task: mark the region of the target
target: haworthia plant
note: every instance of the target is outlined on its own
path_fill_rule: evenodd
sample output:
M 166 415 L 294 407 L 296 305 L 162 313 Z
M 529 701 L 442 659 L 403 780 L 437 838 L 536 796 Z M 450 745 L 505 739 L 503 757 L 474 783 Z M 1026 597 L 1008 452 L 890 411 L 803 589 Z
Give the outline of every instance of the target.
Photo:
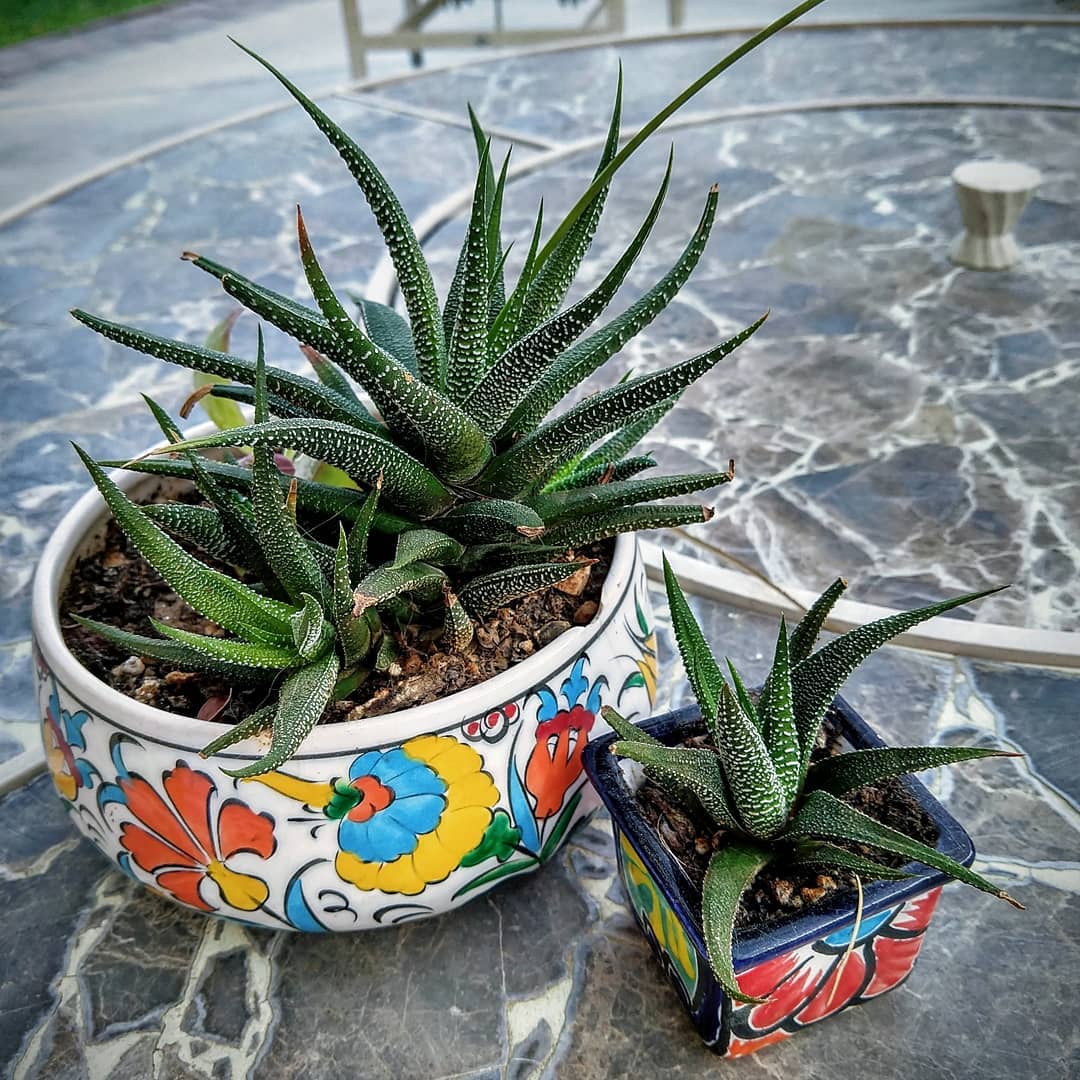
M 96 628 L 120 646 L 183 667 L 272 684 L 277 703 L 237 730 L 234 742 L 266 726 L 272 730 L 270 750 L 247 774 L 274 768 L 293 752 L 333 696 L 352 694 L 371 671 L 391 672 L 406 624 L 444 635 L 445 648 L 466 649 L 477 617 L 593 565 L 588 546 L 623 533 L 707 521 L 713 510 L 699 501 L 671 501 L 726 484 L 732 470 L 653 478 L 654 460 L 634 448 L 692 386 L 756 331 L 763 319 L 701 355 L 620 382 L 559 413 L 560 403 L 667 307 L 698 264 L 716 214 L 716 186 L 704 192 L 704 210 L 676 263 L 624 313 L 593 330 L 658 228 L 674 165 L 670 155 L 648 210 L 594 286 L 567 307 L 563 303 L 585 259 L 620 168 L 654 129 L 739 58 L 819 1 L 808 0 L 716 63 L 625 142 L 621 142 L 622 72 L 595 173 L 583 197 L 546 234 L 542 207 L 528 236 L 514 238 L 528 253 L 517 281 L 507 282 L 503 208 L 512 193 L 506 156 L 495 162 L 491 139 L 470 109 L 469 124 L 478 159 L 472 203 L 457 268 L 442 305 L 417 236 L 389 182 L 362 146 L 272 64 L 245 49 L 277 79 L 337 152 L 370 207 L 396 272 L 404 313 L 343 291 L 320 256 L 319 223 L 297 211 L 297 244 L 309 297 L 287 296 L 205 253 L 182 254 L 253 315 L 297 341 L 310 366 L 306 375 L 266 360 L 261 332 L 254 359 L 230 351 L 231 319 L 199 346 L 78 310 L 74 317 L 110 340 L 196 372 L 198 385 L 181 415 L 202 402 L 221 423 L 217 434 L 185 440 L 159 405 L 150 404 L 166 438 L 162 448 L 126 465 L 143 473 L 191 479 L 204 503 L 135 507 L 93 461 L 86 463 L 122 528 L 183 598 L 226 633 L 209 638 L 158 630 L 157 637 Z M 254 408 L 252 421 L 239 421 L 239 406 Z
M 790 634 L 782 618 L 772 664 L 756 702 L 728 660 L 729 681 L 718 665 L 666 559 L 663 570 L 674 632 L 711 746 L 665 746 L 608 707 L 603 714 L 618 736 L 612 752 L 640 763 L 647 774 L 695 814 L 703 812 L 722 835 L 704 876 L 701 905 L 702 925 L 710 966 L 723 989 L 737 1002 L 760 1002 L 740 990 L 732 963 L 731 936 L 742 895 L 762 870 L 773 864 L 843 869 L 867 880 L 902 878 L 906 873 L 874 860 L 873 854 L 892 855 L 926 865 L 1020 907 L 1014 899 L 989 880 L 928 845 L 888 827 L 842 800 L 855 789 L 921 770 L 989 756 L 1016 756 L 993 748 L 930 746 L 875 748 L 835 754 L 809 764 L 834 694 L 867 655 L 885 642 L 925 620 L 999 590 L 989 589 L 887 617 L 842 635 L 813 652 L 817 636 L 846 583 L 840 578 L 828 588 Z

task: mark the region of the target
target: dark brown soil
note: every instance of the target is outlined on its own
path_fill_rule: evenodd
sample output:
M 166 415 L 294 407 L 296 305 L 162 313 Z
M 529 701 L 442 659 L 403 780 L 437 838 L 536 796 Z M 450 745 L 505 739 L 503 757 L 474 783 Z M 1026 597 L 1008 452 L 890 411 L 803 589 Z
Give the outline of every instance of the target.
M 135 633 L 154 635 L 149 618 L 200 633 L 222 634 L 221 630 L 194 612 L 162 581 L 114 524 L 110 522 L 102 551 L 77 562 L 60 603 L 62 633 L 73 654 L 95 676 L 133 699 L 181 715 L 205 717 L 220 707 L 213 718 L 224 723 L 236 722 L 270 699 L 272 686 L 229 686 L 216 676 L 172 670 L 168 664 L 146 657 L 134 657 L 68 618 L 73 613 Z M 600 592 L 610 565 L 613 542 L 600 543 L 578 554 L 597 559 L 575 596 L 572 582 L 522 599 L 476 622 L 474 641 L 462 655 L 441 651 L 441 612 L 436 625 L 412 624 L 398 637 L 400 657 L 386 674 L 373 674 L 351 698 L 331 704 L 324 715 L 323 723 L 377 715 L 436 700 L 485 680 L 528 657 L 574 625 L 588 624 L 598 609 Z
M 763 870 L 743 895 L 736 919 L 737 928 L 764 923 L 798 913 L 842 890 L 857 888 L 853 873 L 836 869 L 824 873 L 776 862 Z M 712 853 L 724 844 L 727 833 L 699 811 L 695 813 L 671 801 L 659 786 L 646 779 L 636 794 L 638 804 L 663 843 L 699 891 Z M 844 797 L 848 803 L 886 825 L 932 846 L 938 839 L 937 826 L 898 779 L 863 787 Z M 831 709 L 812 757 L 813 761 L 842 752 L 838 721 Z M 852 844 L 840 844 L 894 868 L 904 866 L 908 860 Z M 710 746 L 705 734 L 685 739 L 685 745 Z

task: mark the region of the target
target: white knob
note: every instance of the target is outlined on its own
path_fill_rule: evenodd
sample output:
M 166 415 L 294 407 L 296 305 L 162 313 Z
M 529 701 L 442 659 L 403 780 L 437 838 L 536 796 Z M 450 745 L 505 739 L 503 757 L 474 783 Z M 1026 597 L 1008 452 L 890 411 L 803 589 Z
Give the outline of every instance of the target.
M 1013 235 L 1013 230 L 1022 212 L 1042 180 L 1038 169 L 1016 162 L 977 161 L 957 166 L 952 176 L 965 230 L 954 242 L 950 254 L 953 263 L 975 270 L 1003 270 L 1019 262 L 1021 253 Z

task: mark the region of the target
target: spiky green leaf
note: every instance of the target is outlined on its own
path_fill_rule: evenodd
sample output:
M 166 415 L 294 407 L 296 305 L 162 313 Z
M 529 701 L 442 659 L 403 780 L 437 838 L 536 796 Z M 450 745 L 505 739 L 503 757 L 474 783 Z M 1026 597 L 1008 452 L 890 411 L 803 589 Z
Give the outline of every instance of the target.
M 473 623 L 465 609 L 457 597 L 448 587 L 444 587 L 445 614 L 444 619 L 444 635 L 447 645 L 452 651 L 461 652 L 468 646 L 472 639 L 474 632 Z
M 155 638 L 134 633 L 76 615 L 71 615 L 76 622 L 132 655 L 161 661 L 168 666 L 168 670 L 208 672 L 238 683 L 261 683 L 267 680 L 269 670 L 280 665 L 262 663 L 250 664 L 226 659 L 166 638 Z M 258 648 L 275 648 L 272 646 L 258 646 Z
M 529 502 L 548 526 L 569 519 L 577 519 L 585 515 L 605 513 L 632 505 L 670 498 L 696 491 L 713 488 L 731 481 L 732 475 L 727 472 L 715 472 L 615 481 L 588 487 L 575 488 L 559 492 L 542 492 L 530 498 Z
M 711 856 L 702 887 L 702 928 L 709 964 L 718 982 L 726 994 L 735 1001 L 747 1004 L 759 1003 L 767 999 L 744 994 L 739 988 L 733 965 L 732 947 L 735 919 L 742 896 L 758 874 L 773 859 L 773 852 L 766 848 L 744 842 L 731 842 Z
M 759 726 L 784 794 L 786 806 L 790 807 L 799 793 L 801 778 L 801 748 L 794 709 L 786 622 L 782 615 L 771 668 L 763 686 L 757 706 L 756 722 Z
M 846 680 L 865 658 L 894 637 L 935 616 L 999 591 L 1002 586 L 960 596 L 911 611 L 895 614 L 857 628 L 832 640 L 792 669 L 793 693 L 803 757 L 801 773 L 804 777 L 809 766 L 809 757 L 826 710 Z
M 755 703 L 744 684 L 743 680 L 729 658 L 726 662 L 736 697 L 741 709 L 754 723 L 760 731 L 762 727 Z
M 583 382 L 660 314 L 674 298 L 696 267 L 708 241 L 715 215 L 718 196 L 715 186 L 709 193 L 703 214 L 693 235 L 675 264 L 658 282 L 624 312 L 593 334 L 567 349 L 537 382 L 506 424 L 506 431 L 529 431 L 571 390 Z
M 237 667 L 285 670 L 301 666 L 304 661 L 295 648 L 252 643 L 191 632 L 151 618 L 151 624 L 163 636 L 201 654 L 210 660 L 224 662 L 228 668 Z
M 490 262 L 487 233 L 487 208 L 485 204 L 485 183 L 490 167 L 490 142 L 482 153 L 473 196 L 472 208 L 456 281 L 459 286 L 448 341 L 447 391 L 453 401 L 462 403 L 488 367 L 488 328 L 490 304 L 490 278 L 493 267 Z
M 301 212 L 297 208 L 297 225 L 300 250 L 305 273 L 317 303 L 338 338 L 348 346 L 348 364 L 342 355 L 338 357 L 348 371 L 367 391 L 387 422 L 408 442 L 420 445 L 449 481 L 465 481 L 477 474 L 491 456 L 491 446 L 476 424 L 456 405 L 439 391 L 419 380 L 390 355 L 377 347 L 351 318 L 329 285 L 311 245 Z
M 789 642 L 789 655 L 792 666 L 801 662 L 811 654 L 825 621 L 836 602 L 848 585 L 845 578 L 839 577 L 815 601 L 791 634 Z
M 385 497 L 406 511 L 427 517 L 452 504 L 454 496 L 432 472 L 410 455 L 387 440 L 334 421 L 313 419 L 302 421 L 273 420 L 264 424 L 221 432 L 165 448 L 162 452 L 184 451 L 226 446 L 285 446 L 339 467 L 357 482 L 373 488 L 382 476 L 382 491 Z
M 437 530 L 420 528 L 400 534 L 397 541 L 392 567 L 396 569 L 403 567 L 410 563 L 421 562 L 441 565 L 458 562 L 464 551 L 463 545 L 449 536 Z
M 207 758 L 236 743 L 258 734 L 271 727 L 277 706 L 276 702 L 258 709 L 200 750 L 200 757 Z
M 203 408 L 213 423 L 220 428 L 240 426 L 245 422 L 243 415 L 234 403 L 222 401 L 208 401 L 204 399 Z M 206 349 L 228 353 L 232 328 L 241 312 L 235 309 L 214 326 L 204 342 Z M 220 377 L 201 372 L 194 372 L 193 384 L 196 389 L 220 382 Z
M 807 776 L 806 785 L 808 789 L 820 789 L 841 796 L 861 786 L 914 772 L 980 758 L 999 756 L 1017 756 L 1010 752 L 984 748 L 943 746 L 917 746 L 861 749 L 827 758 L 812 765 Z
M 476 482 L 478 487 L 494 496 L 513 497 L 529 486 L 547 479 L 555 469 L 603 435 L 624 425 L 642 411 L 684 391 L 752 335 L 764 323 L 765 315 L 742 332 L 705 353 L 660 372 L 639 377 L 596 393 L 519 441 L 494 459 Z
M 671 747 L 646 743 L 636 737 L 632 740 L 619 740 L 612 744 L 612 753 L 636 761 L 668 781 L 691 791 L 717 825 L 723 828 L 742 830 L 728 795 L 718 756 L 710 750 L 690 747 Z
M 688 679 L 704 719 L 709 723 L 717 716 L 720 706 L 720 696 L 724 679 L 698 622 L 692 611 L 670 564 L 665 554 L 663 558 L 663 572 L 672 628 Z
M 585 562 L 561 562 L 516 566 L 472 577 L 459 592 L 459 599 L 467 611 L 475 615 L 480 615 L 527 595 L 555 585 L 591 563 Z
M 604 705 L 601 710 L 602 718 L 616 734 L 620 740 L 658 746 L 663 745 L 660 741 L 641 728 L 625 718 L 610 706 Z
M 427 596 L 438 593 L 445 579 L 445 574 L 437 568 L 421 562 L 416 562 L 400 567 L 385 564 L 375 568 L 361 580 L 354 591 L 353 615 L 358 615 L 385 602 L 391 598 L 414 592 Z
M 602 213 L 608 192 L 608 185 L 594 185 L 595 189 L 587 205 L 581 209 L 576 220 L 563 230 L 557 241 L 553 235 L 536 256 L 532 279 L 528 286 L 517 325 L 517 336 L 523 336 L 546 320 L 561 304 L 590 246 Z M 620 63 L 615 100 L 606 138 L 594 176 L 599 176 L 614 160 L 618 147 L 622 105 L 623 77 Z
M 106 320 L 77 309 L 71 312 L 76 319 L 105 337 L 141 352 L 180 366 L 208 373 L 248 385 L 254 385 L 255 363 L 234 356 L 152 334 Z M 374 434 L 384 430 L 354 401 L 344 398 L 316 382 L 282 369 L 267 367 L 267 388 L 307 415 L 348 423 Z
M 270 749 L 266 755 L 254 763 L 236 770 L 222 769 L 225 774 L 237 778 L 261 775 L 278 767 L 292 756 L 319 720 L 332 695 L 339 670 L 339 662 L 335 652 L 329 651 L 318 659 L 290 675 L 283 683 L 276 712 L 273 719 L 273 731 Z
M 272 65 L 244 46 L 236 44 L 268 70 L 304 109 L 337 151 L 363 192 L 383 236 L 397 275 L 398 283 L 408 311 L 421 377 L 429 385 L 440 388 L 444 385 L 446 352 L 438 301 L 430 272 L 410 222 L 389 184 L 361 148 L 323 111 Z
M 406 320 L 392 307 L 352 294 L 352 299 L 358 306 L 367 334 L 376 345 L 393 357 L 411 374 L 419 376 L 415 348 L 410 327 Z
M 489 437 L 498 433 L 537 379 L 554 363 L 561 352 L 581 335 L 602 312 L 614 297 L 649 236 L 660 210 L 669 185 L 672 161 L 670 155 L 667 168 L 655 200 L 645 220 L 626 249 L 600 283 L 581 300 L 546 321 L 511 346 L 491 367 L 465 400 L 465 408 Z
M 458 504 L 437 520 L 441 528 L 465 543 L 492 542 L 536 537 L 544 530 L 544 521 L 530 506 L 510 500 L 480 499 Z
M 574 468 L 560 478 L 548 483 L 542 490 L 544 494 L 593 486 L 600 484 L 612 483 L 629 479 L 641 472 L 656 467 L 656 460 L 650 455 L 641 455 L 618 462 L 594 465 L 584 469 Z
M 500 356 L 517 336 L 517 327 L 528 286 L 532 278 L 543 222 L 543 199 L 539 204 L 529 249 L 517 285 L 505 302 L 497 315 L 489 333 L 489 354 L 495 356 Z
M 817 790 L 809 794 L 782 834 L 783 838 L 798 839 L 806 837 L 851 842 L 905 857 L 938 870 L 960 881 L 1002 899 L 1017 907 L 1022 907 L 1014 899 L 985 878 L 933 848 L 884 825 L 825 791 Z
M 236 563 L 239 553 L 231 540 L 217 511 L 208 507 L 179 503 L 153 503 L 142 507 L 144 515 L 151 521 L 163 528 L 176 538 L 192 543 L 214 559 Z
M 77 444 L 76 450 L 121 529 L 143 556 L 182 599 L 197 611 L 223 628 L 249 641 L 267 644 L 283 644 L 289 640 L 288 618 L 294 608 L 260 595 L 233 578 L 207 567 L 189 554 L 145 515 Z
M 801 841 L 787 861 L 790 865 L 798 867 L 807 866 L 829 867 L 845 870 L 855 874 L 865 880 L 902 880 L 913 876 L 904 870 L 888 867 L 841 847 L 829 843 L 813 841 Z
M 300 596 L 301 609 L 290 618 L 294 647 L 301 658 L 305 661 L 313 660 L 333 644 L 333 630 L 324 617 L 322 603 L 314 595 L 304 592 Z
M 705 717 L 718 753 L 733 807 L 746 832 L 758 839 L 768 839 L 776 835 L 786 821 L 789 805 L 785 791 L 761 734 L 751 718 L 742 711 L 731 689 L 725 682 L 720 688 L 718 713 L 712 723 Z

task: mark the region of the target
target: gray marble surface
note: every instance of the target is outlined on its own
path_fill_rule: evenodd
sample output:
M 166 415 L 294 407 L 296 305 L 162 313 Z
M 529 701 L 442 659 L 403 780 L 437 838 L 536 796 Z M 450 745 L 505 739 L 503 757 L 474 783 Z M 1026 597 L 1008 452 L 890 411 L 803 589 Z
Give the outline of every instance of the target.
M 738 1070 L 741 1077 L 889 1077 L 1062 1078 L 1073 1075 L 1080 1051 L 1075 1024 L 1075 970 L 1080 961 L 1080 764 L 1071 730 L 1080 676 L 960 662 L 888 647 L 869 660 L 845 694 L 890 741 L 995 744 L 1023 748 L 1027 758 L 959 766 L 931 785 L 972 834 L 980 851 L 978 867 L 1028 906 L 1024 913 L 964 886 L 948 885 L 914 973 L 905 986 L 739 1062 L 722 1065 L 702 1047 L 624 906 L 607 819 L 596 816 L 543 871 L 440 919 L 382 931 L 328 938 L 249 930 L 178 909 L 124 878 L 73 831 L 45 776 L 0 801 L 0 952 L 6 959 L 0 998 L 0 1067 L 14 1077 L 385 1077 L 389 1080 L 534 1077 L 697 1076 Z M 697 604 L 708 635 L 752 677 L 760 677 L 772 648 L 772 620 L 708 604 Z M 687 693 L 662 619 L 663 704 L 683 702 Z

